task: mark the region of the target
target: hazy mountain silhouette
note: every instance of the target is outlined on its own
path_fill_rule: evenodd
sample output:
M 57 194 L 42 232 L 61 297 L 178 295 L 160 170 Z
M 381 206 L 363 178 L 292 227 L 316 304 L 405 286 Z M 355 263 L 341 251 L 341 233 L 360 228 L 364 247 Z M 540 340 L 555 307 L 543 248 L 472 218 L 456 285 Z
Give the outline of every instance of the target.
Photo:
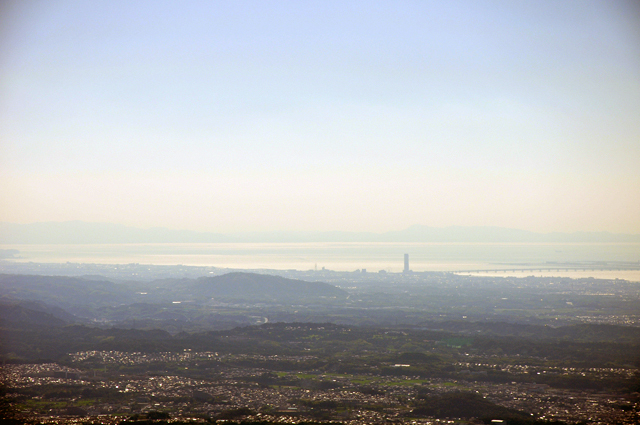
M 91 223 L 80 221 L 71 221 L 67 222 L 49 222 L 26 224 L 0 223 L 0 243 L 55 244 L 130 243 L 174 243 L 189 242 L 194 243 L 203 242 L 221 242 L 228 241 L 226 236 L 212 233 L 205 233 L 181 230 L 171 230 L 164 228 L 141 229 L 112 223 Z
M 382 233 L 360 232 L 253 232 L 225 234 L 161 228 L 142 229 L 109 223 L 90 223 L 79 221 L 24 224 L 0 223 L 0 243 L 9 244 L 58 244 L 147 243 L 193 243 L 274 242 L 418 242 L 451 243 L 460 242 L 493 243 L 592 242 L 640 242 L 640 234 L 617 234 L 606 232 L 540 233 L 522 230 L 488 226 L 476 227 L 453 226 L 440 228 L 421 225 L 415 225 L 403 230 Z

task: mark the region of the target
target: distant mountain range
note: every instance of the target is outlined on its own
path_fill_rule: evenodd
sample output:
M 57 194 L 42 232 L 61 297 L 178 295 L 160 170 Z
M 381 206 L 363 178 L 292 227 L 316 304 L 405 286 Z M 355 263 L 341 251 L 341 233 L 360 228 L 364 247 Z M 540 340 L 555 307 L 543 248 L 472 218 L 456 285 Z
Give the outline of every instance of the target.
M 23 224 L 9 223 L 0 223 L 0 244 L 96 244 L 139 243 L 232 243 L 251 242 L 255 243 L 330 242 L 423 242 L 446 243 L 464 242 L 473 243 L 530 243 L 575 242 L 579 243 L 604 242 L 640 242 L 640 234 L 618 234 L 606 232 L 540 233 L 522 230 L 497 227 L 473 227 L 453 226 L 441 228 L 419 225 L 415 225 L 403 230 L 382 233 L 360 232 L 261 232 L 231 233 L 227 234 L 158 228 L 143 229 L 108 223 L 91 223 L 79 221 Z

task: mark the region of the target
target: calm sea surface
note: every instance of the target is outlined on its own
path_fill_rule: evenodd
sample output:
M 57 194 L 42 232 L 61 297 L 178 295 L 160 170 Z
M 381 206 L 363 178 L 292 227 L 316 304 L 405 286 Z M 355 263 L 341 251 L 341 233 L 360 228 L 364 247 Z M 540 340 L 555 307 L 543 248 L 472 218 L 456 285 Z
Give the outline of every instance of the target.
M 373 272 L 381 270 L 400 272 L 403 266 L 403 254 L 410 254 L 410 268 L 415 271 L 453 271 L 460 270 L 514 268 L 518 265 L 539 265 L 550 262 L 640 262 L 640 243 L 556 243 L 552 244 L 486 243 L 211 243 L 190 244 L 106 244 L 84 245 L 1 245 L 1 249 L 16 249 L 20 252 L 18 262 L 64 262 L 118 264 L 138 263 L 142 264 L 212 266 L 224 268 L 251 269 L 291 269 L 306 270 L 325 267 L 332 270 L 349 271 L 363 268 Z M 580 271 L 574 272 L 532 273 L 536 275 L 564 275 L 574 277 L 592 276 L 596 277 L 621 278 L 640 281 L 640 271 Z

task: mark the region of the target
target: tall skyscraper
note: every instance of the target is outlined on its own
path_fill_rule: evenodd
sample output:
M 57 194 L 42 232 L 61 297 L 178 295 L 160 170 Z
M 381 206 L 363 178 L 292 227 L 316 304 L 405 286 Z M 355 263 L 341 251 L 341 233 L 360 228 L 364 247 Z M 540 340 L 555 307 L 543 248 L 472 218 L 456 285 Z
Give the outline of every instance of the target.
M 403 272 L 406 273 L 407 273 L 410 271 L 409 268 L 409 254 L 404 254 L 404 268 Z

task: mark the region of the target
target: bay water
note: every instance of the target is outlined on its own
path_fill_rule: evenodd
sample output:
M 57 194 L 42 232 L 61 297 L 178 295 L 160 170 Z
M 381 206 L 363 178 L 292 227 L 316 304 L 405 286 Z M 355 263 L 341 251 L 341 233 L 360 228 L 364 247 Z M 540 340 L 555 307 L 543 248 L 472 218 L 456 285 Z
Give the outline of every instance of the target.
M 222 268 L 243 269 L 309 270 L 323 268 L 339 271 L 350 271 L 365 269 L 370 272 L 401 272 L 403 268 L 403 257 L 405 253 L 409 254 L 410 268 L 415 271 L 452 271 L 497 270 L 540 267 L 547 268 L 563 263 L 636 263 L 640 269 L 640 243 L 174 243 L 154 244 L 91 244 L 1 245 L 0 249 L 14 249 L 20 252 L 13 261 L 24 262 L 63 263 L 132 264 L 213 266 Z M 542 271 L 533 273 L 529 270 L 488 273 L 500 275 L 551 275 L 556 276 L 617 278 L 640 281 L 640 270 L 604 270 L 612 265 L 603 264 L 602 270 L 574 271 Z

